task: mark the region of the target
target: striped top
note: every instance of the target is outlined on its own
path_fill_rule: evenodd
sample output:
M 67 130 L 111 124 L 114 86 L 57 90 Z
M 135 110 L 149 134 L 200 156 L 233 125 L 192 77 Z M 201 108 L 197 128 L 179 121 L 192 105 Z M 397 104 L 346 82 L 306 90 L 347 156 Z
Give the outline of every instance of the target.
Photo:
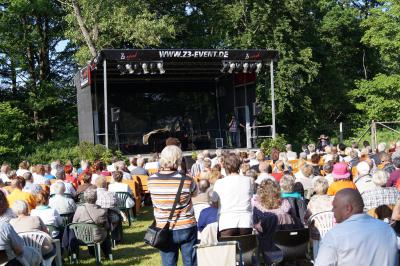
M 197 190 L 196 184 L 192 178 L 181 174 L 178 172 L 174 172 L 170 174 L 165 174 L 157 173 L 150 176 L 148 180 L 148 186 L 153 204 L 154 210 L 154 215 L 157 225 L 157 227 L 162 228 L 167 222 L 180 184 L 181 178 L 184 178 L 184 183 L 179 201 L 176 206 L 172 219 L 170 222 L 170 229 L 175 230 L 183 229 L 192 227 L 196 225 L 196 221 L 192 204 L 191 197 Z

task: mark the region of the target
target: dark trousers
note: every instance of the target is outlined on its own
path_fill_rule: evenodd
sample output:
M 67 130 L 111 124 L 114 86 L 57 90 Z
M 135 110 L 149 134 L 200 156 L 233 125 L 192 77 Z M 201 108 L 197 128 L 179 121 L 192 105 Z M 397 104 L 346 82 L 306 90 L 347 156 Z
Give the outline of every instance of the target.
M 220 231 L 220 237 L 225 237 L 234 236 L 245 235 L 252 234 L 253 229 L 251 228 L 231 228 L 227 229 Z

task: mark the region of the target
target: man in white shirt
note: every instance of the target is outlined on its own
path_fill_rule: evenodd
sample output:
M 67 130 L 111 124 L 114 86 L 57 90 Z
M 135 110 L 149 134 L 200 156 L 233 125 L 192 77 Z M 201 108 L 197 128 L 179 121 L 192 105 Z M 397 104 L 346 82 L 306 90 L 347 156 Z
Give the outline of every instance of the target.
M 131 172 L 137 167 L 136 163 L 137 157 L 130 157 L 129 159 L 130 165 L 128 167 L 129 172 Z
M 332 265 L 349 266 L 366 265 L 398 265 L 397 239 L 394 230 L 387 224 L 366 214 L 363 213 L 364 204 L 360 194 L 357 190 L 351 189 L 343 189 L 336 193 L 332 204 L 335 219 L 338 224 L 328 231 L 322 240 L 314 266 Z

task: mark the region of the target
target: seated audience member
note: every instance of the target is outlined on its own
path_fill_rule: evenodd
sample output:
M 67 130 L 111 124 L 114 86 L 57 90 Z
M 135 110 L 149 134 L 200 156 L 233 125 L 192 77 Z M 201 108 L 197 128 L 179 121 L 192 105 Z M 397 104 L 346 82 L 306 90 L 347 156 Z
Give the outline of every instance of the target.
M 272 173 L 272 168 L 270 164 L 266 161 L 263 161 L 258 164 L 259 169 L 259 173 L 260 173 L 258 177 L 255 182 L 258 185 L 260 185 L 262 181 L 266 180 L 267 179 L 275 180 L 275 178 L 271 175 Z
M 22 161 L 19 165 L 19 167 L 17 171 L 16 170 L 16 175 L 18 176 L 22 176 L 25 172 L 29 172 L 29 162 L 25 161 Z
M 314 177 L 313 174 L 313 168 L 312 166 L 308 164 L 304 164 L 300 169 L 300 171 L 295 174 L 295 182 L 298 182 L 302 184 L 305 191 L 306 191 L 305 196 L 308 200 L 309 199 L 312 193 L 313 186 L 313 182 L 312 181 Z
M 11 208 L 9 208 L 9 204 L 5 195 L 1 190 L 0 192 L 0 222 L 4 222 L 8 223 L 12 218 L 16 218 L 16 216 L 14 212 L 13 212 Z
M 42 254 L 39 254 L 37 251 L 30 247 L 26 247 L 23 240 L 17 233 L 9 223 L 4 221 L 0 221 L 0 248 L 5 251 L 7 258 L 0 262 L 1 265 L 20 266 L 18 265 L 27 266 L 37 266 L 41 265 L 42 259 Z
M 259 171 L 259 166 L 260 162 L 264 162 L 265 160 L 265 155 L 263 151 L 261 150 L 260 150 L 256 152 L 256 161 L 252 163 L 251 169 L 253 169 L 257 171 L 258 173 Z
M 17 217 L 10 220 L 10 223 L 16 232 L 18 233 L 34 231 L 40 231 L 48 234 L 47 228 L 40 217 L 36 216 L 29 216 L 28 211 L 29 211 L 28 206 L 26 202 L 21 200 L 16 200 L 12 206 L 13 210 L 17 216 Z M 45 240 L 42 245 L 42 254 L 45 256 L 51 254 L 53 250 L 52 240 L 50 236 L 47 234 Z
M 211 167 L 212 169 L 215 165 L 219 164 L 219 160 L 222 156 L 222 151 L 221 149 L 217 149 L 215 152 L 215 157 L 211 159 Z M 250 161 L 250 166 L 252 166 L 252 162 L 250 157 L 250 153 L 249 155 Z M 253 159 L 255 159 L 255 155 L 253 151 L 252 153 L 253 155 Z
M 144 168 L 147 170 L 154 169 L 158 169 L 156 170 L 160 169 L 160 163 L 158 161 L 158 156 L 156 153 L 152 154 L 148 160 L 147 164 L 146 162 Z
M 22 189 L 25 185 L 25 180 L 21 177 L 17 177 L 11 181 L 11 185 L 12 191 L 7 197 L 8 203 L 9 201 L 10 206 L 13 206 L 14 202 L 18 200 L 22 200 L 26 202 L 28 204 L 29 210 L 34 209 L 36 206 L 35 200 L 33 195 L 30 193 L 23 191 L 22 190 Z
M 314 264 L 320 266 L 325 265 L 398 265 L 398 257 L 397 240 L 396 235 L 390 225 L 363 213 L 364 206 L 362 198 L 360 194 L 357 190 L 346 188 L 337 192 L 333 201 L 333 210 L 335 219 L 337 224 L 330 230 L 326 234 L 322 240 L 316 260 Z
M 336 163 L 333 167 L 332 175 L 334 180 L 334 181 L 329 187 L 327 193 L 328 195 L 332 196 L 342 189 L 346 188 L 357 189 L 356 185 L 350 180 L 350 172 L 348 171 L 347 164 L 343 162 L 339 163 Z
M 350 153 L 351 160 L 350 160 L 348 164 L 349 168 L 350 169 L 351 169 L 356 166 L 359 162 L 360 160 L 358 156 L 358 150 L 354 150 L 354 148 Z
M 392 162 L 391 163 L 391 158 L 389 154 L 385 152 L 383 152 L 379 155 L 380 157 L 381 163 L 378 168 L 379 168 L 385 171 L 390 175 L 394 170 L 395 172 L 395 168 Z
M 92 175 L 90 173 L 86 173 L 84 171 L 81 175 L 83 183 L 84 184 L 79 185 L 76 192 L 78 199 L 79 197 L 79 195 L 85 191 L 85 190 L 89 188 L 96 189 L 96 186 L 91 183 L 92 179 Z
M 44 167 L 45 172 L 44 177 L 49 180 L 57 178 L 55 176 L 51 174 L 51 168 L 49 164 L 45 164 Z
M 206 179 L 200 179 L 199 184 L 198 182 L 199 193 L 194 197 L 192 197 L 193 208 L 195 213 L 196 220 L 198 220 L 201 211 L 206 208 L 209 207 L 209 194 L 210 182 Z
M 311 160 L 311 156 L 316 153 L 316 147 L 314 143 L 312 143 L 307 146 L 309 153 L 307 155 L 307 160 Z
M 31 216 L 35 216 L 40 217 L 44 224 L 46 225 L 50 225 L 58 228 L 62 226 L 63 225 L 63 221 L 60 215 L 56 209 L 50 207 L 49 204 L 49 195 L 46 191 L 42 191 L 35 196 L 36 202 L 36 208 L 32 210 L 31 211 Z M 58 231 L 54 231 L 52 237 L 57 237 L 59 233 Z
M 285 175 L 281 178 L 280 182 L 281 196 L 282 199 L 286 199 L 290 204 L 291 208 L 290 208 L 289 212 L 297 224 L 304 224 L 304 218 L 306 211 L 306 206 L 307 206 L 305 201 L 301 194 L 301 193 L 295 191 L 295 178 L 289 175 Z
M 282 160 L 277 160 L 279 161 L 276 161 L 274 169 L 272 173 L 271 172 L 271 176 L 273 176 L 276 181 L 276 182 L 280 183 L 279 182 L 287 168 Z
M 0 178 L 3 182 L 4 183 L 12 181 L 9 178 L 9 174 L 11 170 L 11 168 L 9 164 L 5 163 L 3 163 L 0 170 Z
M 205 158 L 203 161 L 203 168 L 202 172 L 211 172 L 211 159 L 209 158 Z
M 90 162 L 87 160 L 81 160 L 80 162 L 80 166 L 82 167 L 78 168 L 77 172 L 78 176 L 82 173 L 86 171 L 90 171 Z
M 129 164 L 128 169 L 131 173 L 137 166 L 137 158 L 139 157 L 134 156 L 136 157 L 131 157 L 129 158 L 130 166 Z
M 116 163 L 115 161 L 115 165 L 116 171 L 121 171 L 123 174 L 123 179 L 126 180 L 132 180 L 132 176 L 131 176 L 130 172 L 126 166 L 126 165 L 124 161 L 117 161 Z
M 376 188 L 372 181 L 372 178 L 370 174 L 370 167 L 368 163 L 364 161 L 358 163 L 356 167 L 357 169 L 358 174 L 357 176 L 353 178 L 353 183 L 354 182 L 360 194 L 363 194 L 365 191 Z
M 332 211 L 332 205 L 333 197 L 326 194 L 329 186 L 328 182 L 325 178 L 321 177 L 316 179 L 314 183 L 314 189 L 315 195 L 312 196 L 307 206 L 307 211 L 305 217 L 306 222 L 312 215 L 327 211 Z M 314 260 L 317 256 L 320 242 L 320 235 L 318 230 L 311 223 L 310 227 L 310 236 L 313 241 L 313 250 Z
M 103 176 L 108 177 L 106 176 L 111 176 L 111 173 L 107 171 L 106 170 L 106 166 L 103 161 L 97 160 L 99 161 L 95 161 L 93 166 L 94 170 L 92 175 L 92 179 L 91 183 L 94 185 L 96 184 L 96 180 L 99 176 Z
M 56 176 L 57 171 L 62 168 L 60 160 L 56 160 L 56 161 L 51 162 L 50 167 L 51 165 L 51 172 L 50 172 L 53 176 L 57 177 Z
M 126 192 L 132 195 L 132 192 L 130 188 L 127 184 L 123 183 L 122 184 L 123 174 L 121 171 L 115 171 L 113 174 L 114 183 L 109 184 L 108 191 L 113 192 Z M 131 208 L 135 206 L 135 203 L 133 199 L 129 197 L 126 202 L 126 208 Z
M 65 178 L 65 182 L 71 183 L 73 186 L 75 190 L 76 190 L 78 186 L 78 182 L 77 178 L 74 177 L 72 173 L 73 171 L 73 165 L 69 164 L 68 164 L 64 166 Z
M 288 213 L 291 207 L 288 201 L 280 197 L 280 189 L 278 183 L 272 180 L 264 180 L 257 189 L 257 194 L 254 201 L 253 216 L 253 224 L 259 234 L 260 246 L 263 252 L 272 251 L 277 250 L 272 240 L 272 237 L 275 231 L 280 230 L 284 230 L 296 228 L 297 226 L 289 213 Z
M 253 182 L 253 194 L 256 194 L 256 189 L 258 185 L 254 182 L 256 181 L 258 177 L 257 173 L 254 169 L 250 169 L 244 174 L 247 176 L 251 178 Z
M 396 188 L 392 187 L 386 187 L 386 183 L 388 179 L 388 173 L 382 170 L 377 170 L 372 177 L 372 181 L 374 186 L 371 190 L 366 191 L 362 194 L 362 198 L 364 203 L 364 212 L 374 208 L 378 207 L 382 205 L 387 205 L 396 204 L 400 196 L 399 192 Z
M 148 175 L 148 172 L 144 167 L 145 164 L 144 159 L 143 157 L 139 157 L 137 160 L 137 167 L 131 171 L 131 175 Z
M 49 200 L 49 206 L 52 208 L 57 210 L 59 214 L 64 214 L 71 213 L 75 212 L 76 208 L 76 205 L 74 199 L 65 196 L 65 183 L 61 182 L 56 182 L 52 185 L 54 194 Z
M 50 185 L 50 181 L 44 176 L 45 174 L 45 169 L 43 165 L 39 164 L 40 165 L 36 165 L 36 173 L 33 179 L 33 183 L 37 184 Z
M 290 144 L 286 144 L 286 154 L 287 158 L 289 161 L 294 160 L 298 159 L 297 158 L 297 153 L 292 151 L 292 145 Z
M 400 157 L 396 157 L 392 159 L 395 170 L 391 173 L 386 185 L 387 187 L 391 187 L 396 185 L 397 182 L 400 178 Z
M 211 187 L 213 187 L 215 183 L 218 179 L 223 178 L 222 174 L 221 173 L 221 166 L 218 164 L 217 164 L 213 166 L 210 174 L 209 175 L 209 180 Z
M 22 191 L 27 192 L 33 195 L 37 194 L 38 193 L 42 190 L 42 187 L 40 185 L 33 182 L 33 177 L 31 173 L 32 172 L 25 172 L 23 175 L 23 177 L 25 181 L 25 185 Z
M 250 171 L 250 165 L 247 163 L 242 163 L 240 167 L 240 169 L 239 174 L 241 175 L 245 175 L 245 174 L 249 169 Z
M 329 185 L 333 183 L 334 180 L 332 174 L 333 169 L 333 165 L 334 165 L 332 161 L 327 161 L 329 162 L 324 163 L 323 167 L 324 177 L 328 182 Z
M 218 199 L 214 193 L 210 192 L 209 195 L 210 200 L 209 202 L 210 206 L 206 208 L 201 211 L 199 216 L 197 225 L 198 229 L 198 231 L 202 232 L 204 228 L 208 225 L 212 223 L 218 222 Z
M 313 154 L 311 157 L 311 165 L 313 169 L 312 175 L 315 176 L 320 176 L 321 174 L 321 166 L 319 165 L 320 157 L 318 154 Z
M 253 193 L 253 181 L 248 177 L 239 175 L 240 163 L 240 157 L 234 154 L 225 155 L 224 164 L 225 170 L 228 174 L 225 178 L 217 180 L 213 188 L 214 193 L 218 196 L 220 209 L 219 212 L 219 229 L 221 237 L 228 236 L 244 235 L 252 233 L 252 219 L 251 200 Z
M 73 218 L 73 223 L 91 223 L 95 224 L 99 227 L 93 230 L 94 238 L 95 243 L 101 243 L 101 247 L 106 257 L 111 253 L 111 245 L 110 240 L 108 237 L 108 231 L 110 228 L 108 213 L 106 209 L 102 209 L 100 206 L 96 205 L 97 197 L 97 193 L 95 189 L 87 189 L 84 193 L 84 197 L 85 203 L 77 208 Z M 94 255 L 94 249 L 90 247 L 89 252 Z
M 64 192 L 65 194 L 69 194 L 73 197 L 77 196 L 76 195 L 76 191 L 74 187 L 70 182 L 66 182 L 65 179 L 65 171 L 61 168 L 59 168 L 56 173 L 55 175 L 56 177 L 56 182 L 53 183 L 50 187 L 50 195 L 56 194 L 55 189 L 56 185 L 54 184 L 60 183 L 60 182 L 64 184 L 65 191 Z

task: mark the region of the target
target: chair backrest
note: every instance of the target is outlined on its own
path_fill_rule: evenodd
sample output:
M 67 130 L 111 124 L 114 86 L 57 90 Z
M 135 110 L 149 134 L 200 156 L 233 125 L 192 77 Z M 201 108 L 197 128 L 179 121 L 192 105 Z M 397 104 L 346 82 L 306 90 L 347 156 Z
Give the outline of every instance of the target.
M 138 179 L 140 189 L 142 194 L 146 194 L 149 193 L 148 186 L 148 176 L 146 175 L 136 175 L 137 181 Z
M 125 180 L 127 179 L 122 180 L 122 183 L 127 184 L 131 190 L 135 197 L 140 197 L 141 193 L 140 194 L 140 189 L 139 184 L 136 178 L 136 176 L 133 176 L 134 180 Z
M 87 245 L 92 245 L 95 243 L 94 240 L 94 231 L 97 227 L 97 225 L 88 223 L 71 223 L 73 224 L 69 224 L 67 228 L 73 230 L 76 238 L 81 241 Z
M 197 262 L 199 266 L 216 266 L 214 265 L 223 266 L 229 266 L 236 265 L 236 253 L 238 242 L 236 241 L 231 241 L 227 242 L 221 242 L 209 245 L 197 245 L 195 246 L 197 257 Z
M 159 170 L 158 168 L 153 168 L 155 169 L 147 169 L 147 171 L 149 174 L 150 175 L 154 174 L 160 171 Z
M 273 236 L 274 241 L 276 246 L 282 251 L 283 255 L 285 261 L 291 261 L 301 259 L 306 259 L 307 248 L 310 235 L 308 227 L 303 229 L 281 230 L 275 232 Z
M 42 253 L 41 249 L 46 238 L 46 234 L 42 232 L 38 231 L 33 231 L 31 232 L 27 232 L 19 233 L 19 236 L 23 239 L 25 246 L 31 247 L 38 251 L 40 255 Z
M 224 237 L 220 237 L 219 240 L 222 241 L 237 241 L 239 244 L 241 251 L 243 259 L 244 265 L 252 265 L 253 259 L 252 259 L 255 253 L 257 246 L 257 235 L 255 234 L 250 234 L 246 235 L 234 236 Z
M 64 214 L 60 214 L 60 215 L 63 220 L 63 226 L 65 227 L 72 222 L 72 221 L 74 214 L 75 213 L 62 213 Z
M 327 232 L 334 226 L 334 215 L 332 211 L 325 211 L 323 212 L 317 213 L 313 215 L 309 218 L 309 223 L 313 223 L 315 228 L 318 230 L 321 240 Z
M 116 207 L 120 209 L 125 209 L 126 207 L 126 201 L 130 198 L 132 198 L 131 194 L 130 194 L 127 192 L 115 192 L 115 193 L 117 200 Z

